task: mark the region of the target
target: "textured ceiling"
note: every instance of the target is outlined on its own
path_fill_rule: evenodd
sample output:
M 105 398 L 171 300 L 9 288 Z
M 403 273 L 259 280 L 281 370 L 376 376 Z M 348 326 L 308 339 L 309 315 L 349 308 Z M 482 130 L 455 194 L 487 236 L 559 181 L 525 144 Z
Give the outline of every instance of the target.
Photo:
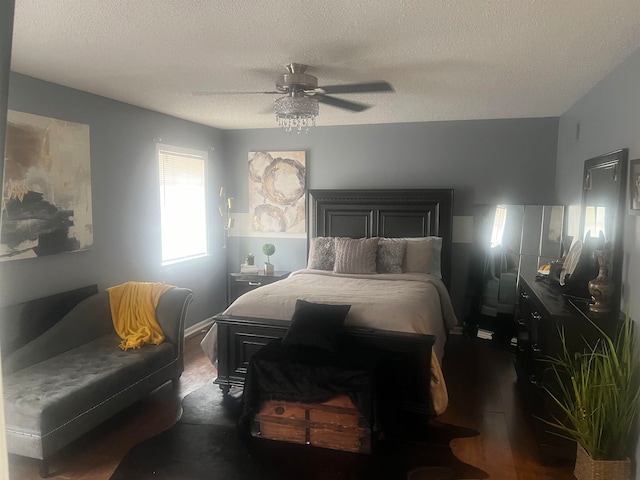
M 269 0 L 16 0 L 12 70 L 31 76 L 219 128 L 268 128 L 276 126 L 270 110 L 275 95 L 224 95 L 196 96 L 193 92 L 272 91 L 276 79 L 290 61 L 311 65 L 308 72 L 318 77 L 320 85 L 385 80 L 394 85 L 396 93 L 342 95 L 346 99 L 373 105 L 370 109 L 357 114 L 321 104 L 317 125 L 365 124 L 447 120 L 559 116 L 640 45 L 640 0 L 631 0 Z

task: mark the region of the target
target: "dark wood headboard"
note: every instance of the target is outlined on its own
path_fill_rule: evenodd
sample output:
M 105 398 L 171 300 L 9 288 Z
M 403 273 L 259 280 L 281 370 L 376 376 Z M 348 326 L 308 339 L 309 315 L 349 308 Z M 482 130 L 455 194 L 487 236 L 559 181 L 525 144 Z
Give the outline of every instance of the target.
M 410 189 L 406 190 L 309 190 L 309 238 L 320 236 L 341 236 L 354 238 L 371 237 L 412 237 L 439 236 L 443 238 L 441 268 L 444 284 L 450 289 L 451 273 L 452 222 L 453 189 Z

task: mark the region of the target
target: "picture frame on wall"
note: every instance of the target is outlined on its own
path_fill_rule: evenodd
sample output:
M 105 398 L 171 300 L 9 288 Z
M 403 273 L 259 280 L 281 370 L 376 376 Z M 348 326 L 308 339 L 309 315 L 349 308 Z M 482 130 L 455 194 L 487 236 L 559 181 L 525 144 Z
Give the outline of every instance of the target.
M 249 189 L 249 210 L 251 218 L 251 230 L 255 232 L 275 234 L 288 236 L 305 234 L 306 230 L 306 179 L 307 163 L 305 150 L 298 151 L 250 151 L 248 157 Z
M 0 234 L 0 262 L 87 250 L 93 247 L 93 227 L 91 186 L 90 129 L 89 125 L 12 110 L 8 110 L 6 137 L 2 208 L 2 222 Z
M 630 161 L 629 166 L 629 196 L 630 204 L 629 213 L 636 215 L 640 215 L 640 159 L 635 159 Z

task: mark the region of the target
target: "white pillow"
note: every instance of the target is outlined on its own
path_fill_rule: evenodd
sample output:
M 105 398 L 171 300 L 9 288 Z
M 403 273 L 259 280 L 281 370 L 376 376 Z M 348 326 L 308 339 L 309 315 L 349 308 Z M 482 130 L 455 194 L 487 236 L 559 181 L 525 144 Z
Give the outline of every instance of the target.
M 405 255 L 403 262 L 402 269 L 403 273 L 427 273 L 442 278 L 441 271 L 441 259 L 442 237 L 428 236 L 430 237 L 412 237 L 403 239 L 407 241 Z

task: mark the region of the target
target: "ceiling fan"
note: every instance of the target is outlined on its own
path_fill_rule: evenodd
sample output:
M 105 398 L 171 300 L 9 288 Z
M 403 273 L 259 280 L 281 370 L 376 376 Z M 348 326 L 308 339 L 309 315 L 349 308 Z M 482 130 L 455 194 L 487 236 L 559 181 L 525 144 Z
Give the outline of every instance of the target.
M 322 86 L 318 87 L 318 81 L 317 77 L 305 73 L 307 65 L 296 63 L 291 63 L 286 65 L 287 73 L 285 73 L 277 80 L 275 92 L 264 92 L 267 93 L 286 94 L 290 96 L 313 96 L 320 102 L 333 106 L 357 112 L 365 110 L 370 106 L 330 96 L 329 94 L 340 94 L 386 92 L 394 92 L 393 87 L 387 82 L 382 81 L 376 82 Z
M 273 94 L 281 96 L 274 101 L 274 110 L 278 124 L 287 132 L 295 131 L 299 133 L 303 131 L 308 132 L 309 127 L 315 125 L 315 120 L 319 112 L 319 103 L 325 104 L 355 112 L 362 112 L 371 106 L 331 96 L 330 94 L 345 94 L 383 92 L 394 92 L 393 88 L 389 83 L 384 81 L 324 86 L 319 86 L 317 77 L 305 73 L 307 65 L 296 63 L 286 65 L 287 73 L 283 74 L 276 80 L 275 91 L 200 93 L 205 95 L 216 94 Z
M 387 82 L 383 81 L 336 85 L 319 86 L 317 77 L 305 73 L 308 65 L 297 63 L 291 63 L 286 66 L 287 72 L 278 77 L 274 91 L 234 92 L 197 92 L 196 95 L 237 94 L 266 94 L 285 95 L 289 97 L 313 97 L 319 102 L 336 107 L 358 112 L 367 110 L 371 106 L 330 96 L 330 94 L 345 94 L 387 92 L 394 92 L 393 87 Z

